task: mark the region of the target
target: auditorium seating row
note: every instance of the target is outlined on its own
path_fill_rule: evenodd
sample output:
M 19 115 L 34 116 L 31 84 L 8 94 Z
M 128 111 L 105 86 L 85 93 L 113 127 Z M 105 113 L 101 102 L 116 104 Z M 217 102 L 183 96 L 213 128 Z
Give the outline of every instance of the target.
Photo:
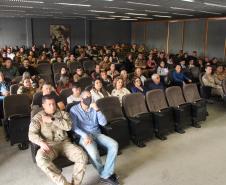
M 124 96 L 121 105 L 117 97 L 106 97 L 98 100 L 97 105 L 106 117 L 108 122 L 106 127 L 101 128 L 102 132 L 116 140 L 119 144 L 119 148 L 120 150 L 129 145 L 131 140 L 139 147 L 144 147 L 147 140 L 151 139 L 155 136 L 159 137 L 163 135 L 165 136 L 172 132 L 176 131 L 180 133 L 189 126 L 196 125 L 198 122 L 206 120 L 207 112 L 206 102 L 200 96 L 196 84 L 186 84 L 183 88 L 176 86 L 168 87 L 165 91 L 159 90 L 153 90 L 148 92 L 145 97 L 141 93 L 131 94 Z M 25 149 L 28 145 L 28 130 L 31 117 L 30 100 L 27 95 L 21 94 L 23 95 L 11 95 L 5 98 L 3 102 L 4 112 L 4 126 L 11 144 L 12 145 L 20 142 L 20 149 Z M 70 164 L 70 161 L 60 158 L 56 160 L 57 165 L 63 167 L 66 165 Z M 38 148 L 35 144 L 31 144 L 32 155 L 35 162 L 35 156 Z M 73 142 L 78 143 L 79 138 L 77 135 L 70 132 L 69 134 Z M 71 105 L 67 105 L 67 111 L 70 111 Z M 33 111 L 32 116 L 35 114 Z

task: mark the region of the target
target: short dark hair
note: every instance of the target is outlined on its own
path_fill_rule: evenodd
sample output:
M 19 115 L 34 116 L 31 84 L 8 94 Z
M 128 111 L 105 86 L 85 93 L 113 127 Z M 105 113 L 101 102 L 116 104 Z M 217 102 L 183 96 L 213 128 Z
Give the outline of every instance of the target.
M 12 62 L 12 59 L 7 57 L 7 58 L 4 59 L 4 62 L 8 60 Z
M 56 101 L 54 96 L 50 94 L 51 95 L 44 95 L 42 98 L 42 104 L 44 104 L 46 100 L 52 100 L 52 98 L 55 102 Z
M 81 86 L 79 82 L 73 82 L 72 84 L 72 88 L 81 88 Z
M 28 58 L 24 58 L 23 61 L 24 62 L 25 61 L 29 61 L 29 59 Z

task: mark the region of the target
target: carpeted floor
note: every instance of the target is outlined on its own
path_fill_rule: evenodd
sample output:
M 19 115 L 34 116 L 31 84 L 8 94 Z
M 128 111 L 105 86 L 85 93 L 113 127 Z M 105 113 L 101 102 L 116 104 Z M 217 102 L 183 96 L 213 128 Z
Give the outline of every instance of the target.
M 118 158 L 116 170 L 117 173 L 120 177 L 121 184 L 128 185 L 222 185 L 226 184 L 226 105 L 219 104 L 208 105 L 208 110 L 210 115 L 205 123 L 202 123 L 202 129 L 191 128 L 187 129 L 185 134 L 181 135 L 177 133 L 174 133 L 169 136 L 167 141 L 162 141 L 155 139 L 147 143 L 147 147 L 142 149 L 138 148 L 132 144 L 129 147 L 122 151 L 123 153 Z M 2 126 L 0 129 L 0 185 L 54 185 L 36 166 L 32 161 L 31 156 L 30 149 L 23 151 L 19 151 L 17 146 L 10 146 L 4 139 Z M 98 185 L 98 175 L 92 166 L 88 165 L 83 185 Z M 63 174 L 69 179 L 71 178 L 72 166 L 63 169 Z

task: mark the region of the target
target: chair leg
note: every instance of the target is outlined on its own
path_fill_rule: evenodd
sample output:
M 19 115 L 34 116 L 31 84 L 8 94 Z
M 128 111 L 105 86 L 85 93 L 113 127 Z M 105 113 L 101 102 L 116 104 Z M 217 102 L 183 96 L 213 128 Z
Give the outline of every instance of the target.
M 136 137 L 134 137 L 133 139 L 132 137 L 132 142 L 137 146 L 140 148 L 146 147 L 146 146 L 143 140 L 140 139 Z
M 29 148 L 29 143 L 27 142 L 23 142 L 25 143 L 20 143 L 18 146 L 19 149 L 21 150 L 25 150 Z

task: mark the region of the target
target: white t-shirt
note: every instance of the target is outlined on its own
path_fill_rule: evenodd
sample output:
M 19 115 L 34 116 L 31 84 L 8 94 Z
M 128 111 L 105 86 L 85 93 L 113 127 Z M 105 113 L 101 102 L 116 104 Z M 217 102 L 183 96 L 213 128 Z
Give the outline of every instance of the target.
M 75 102 L 81 101 L 81 98 L 79 97 L 75 97 L 74 95 L 70 95 L 67 99 L 67 104 L 69 104 Z

